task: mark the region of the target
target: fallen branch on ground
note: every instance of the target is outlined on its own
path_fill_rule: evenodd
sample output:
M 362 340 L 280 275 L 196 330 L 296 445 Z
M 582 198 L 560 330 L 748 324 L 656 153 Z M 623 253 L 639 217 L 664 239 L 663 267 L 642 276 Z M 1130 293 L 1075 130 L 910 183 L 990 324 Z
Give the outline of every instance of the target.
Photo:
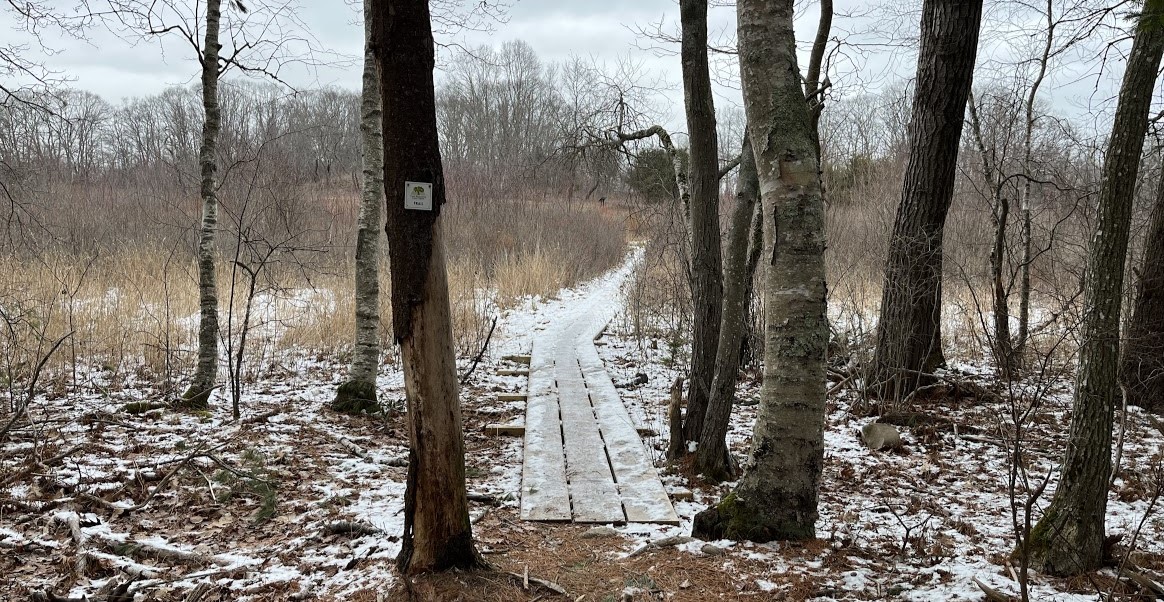
M 128 507 L 118 506 L 99 497 L 85 492 L 77 492 L 78 497 L 102 507 L 116 514 L 130 513 L 141 509 L 148 505 L 179 471 L 194 459 L 200 457 L 209 457 L 221 464 L 223 463 L 208 453 L 203 453 L 204 444 L 199 444 L 195 451 L 181 459 L 173 469 L 163 476 L 142 502 Z
M 137 540 L 125 539 L 119 539 L 108 533 L 97 532 L 92 535 L 98 539 L 112 552 L 118 555 L 139 560 L 146 558 L 155 558 L 191 567 L 200 567 L 212 564 L 222 567 L 236 565 L 238 560 L 219 555 L 205 555 Z
M 204 582 L 199 584 L 188 593 L 183 602 L 200 602 L 210 590 L 211 587 L 209 583 Z
M 359 458 L 367 462 L 375 464 L 382 464 L 394 467 L 408 467 L 408 462 L 407 457 L 395 458 L 391 458 L 383 462 L 379 462 L 349 438 L 343 436 L 333 435 L 334 439 L 349 452 Z
M 255 416 L 249 417 L 240 421 L 240 425 L 251 425 L 260 422 L 264 422 L 270 418 L 277 415 L 281 412 L 281 408 L 264 412 Z
M 551 591 L 557 594 L 565 596 L 567 592 L 562 586 L 550 581 L 529 576 L 527 566 L 524 573 L 506 572 L 507 575 L 521 583 L 523 589 L 529 589 L 530 583 Z
M 1014 602 L 1014 599 L 1010 596 L 1003 593 L 1002 592 L 987 585 L 976 577 L 972 579 L 976 585 L 984 592 L 988 601 L 993 602 Z
M 382 530 L 372 525 L 364 523 L 351 521 L 337 521 L 325 525 L 323 530 L 327 533 L 333 535 L 372 535 L 382 533 Z
M 20 480 L 28 476 L 33 472 L 37 470 L 43 470 L 58 463 L 69 456 L 85 448 L 87 444 L 82 443 L 43 461 L 33 463 L 21 470 L 0 480 L 0 488 Z
M 488 494 L 468 492 L 467 495 L 468 502 L 469 501 L 487 504 L 494 506 L 501 505 L 498 499 L 492 495 Z
M 1120 571 L 1121 576 L 1133 582 L 1137 585 L 1157 598 L 1164 598 L 1164 586 L 1140 572 L 1132 568 L 1124 566 Z
M 696 539 L 686 536 L 671 536 L 656 541 L 643 544 L 628 554 L 627 558 L 635 557 L 647 551 L 660 549 L 668 547 L 675 546 L 690 542 Z

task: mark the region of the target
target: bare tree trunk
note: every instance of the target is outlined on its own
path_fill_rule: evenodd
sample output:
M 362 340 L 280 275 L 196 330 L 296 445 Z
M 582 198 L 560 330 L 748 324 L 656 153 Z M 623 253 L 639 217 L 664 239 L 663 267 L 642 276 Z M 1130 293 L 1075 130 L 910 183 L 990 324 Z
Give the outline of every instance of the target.
M 1133 307 L 1133 313 L 1128 327 L 1122 365 L 1122 376 L 1128 392 L 1128 403 L 1155 413 L 1164 413 L 1164 177 L 1156 192 L 1156 200 L 1151 216 L 1139 277 L 1137 294 Z
M 724 274 L 723 320 L 719 335 L 719 346 L 708 408 L 695 459 L 695 471 L 710 480 L 721 481 L 731 479 L 738 468 L 732 458 L 726 444 L 726 434 L 734 401 L 747 316 L 748 289 L 747 282 L 752 276 L 748 269 L 750 252 L 749 245 L 753 230 L 753 222 L 763 218 L 756 210 L 760 194 L 755 161 L 749 139 L 745 136 L 742 147 L 736 204 L 733 211 Z
M 1020 266 L 1021 272 L 1020 279 L 1018 329 L 1017 338 L 1013 344 L 1014 360 L 1020 364 L 1029 334 L 1031 285 L 1030 278 L 1030 271 L 1033 260 L 1032 249 L 1032 229 L 1030 201 L 1033 175 L 1032 148 L 1033 131 L 1036 123 L 1035 106 L 1039 89 L 1045 78 L 1054 41 L 1054 36 L 1057 23 L 1054 19 L 1052 0 L 1046 0 L 1044 13 L 1047 20 L 1047 28 L 1045 41 L 1038 65 L 1037 75 L 1030 88 L 1024 106 L 1025 116 L 1023 144 L 1023 168 L 1024 179 L 1020 206 L 1021 214 L 1021 240 L 1023 253 Z
M 200 189 L 202 212 L 198 251 L 199 297 L 200 314 L 196 371 L 190 386 L 183 396 L 182 406 L 194 408 L 206 408 L 217 378 L 219 325 L 218 320 L 218 301 L 215 268 L 215 239 L 218 213 L 216 148 L 220 129 L 220 113 L 217 90 L 219 74 L 219 35 L 221 15 L 221 0 L 206 0 L 206 28 L 201 58 L 202 68 L 202 95 L 205 117 L 199 154 L 201 176 Z
M 974 95 L 971 93 L 968 100 L 969 119 L 972 135 L 980 154 L 982 176 L 991 197 L 991 217 L 994 228 L 994 238 L 989 260 L 992 295 L 993 336 L 991 341 L 994 355 L 1001 373 L 1008 377 L 1013 374 L 1014 358 L 1013 338 L 1010 330 L 1009 291 L 1003 272 L 1007 265 L 1007 233 L 1010 216 L 1010 201 L 1003 192 L 1002 175 L 997 164 L 992 159 L 992 153 L 987 147 L 981 131 L 981 123 Z
M 764 281 L 765 309 L 765 362 L 761 406 L 756 423 L 749 464 L 738 486 L 717 505 L 695 516 L 693 535 L 704 538 L 730 538 L 766 541 L 781 539 L 809 539 L 815 536 L 820 477 L 823 466 L 823 431 L 825 408 L 825 357 L 829 331 L 826 315 L 824 208 L 809 112 L 797 67 L 792 0 L 739 0 L 737 4 L 739 52 L 746 114 L 760 182 L 764 225 L 764 260 L 769 262 Z
M 740 364 L 743 365 L 745 361 L 753 361 L 763 353 L 763 346 L 756 341 L 762 341 L 761 325 L 756 323 L 762 320 L 762 316 L 755 316 L 751 314 L 755 297 L 755 281 L 763 246 L 764 223 L 762 205 L 756 204 L 756 215 L 752 223 L 747 262 L 745 282 L 745 319 L 746 323 L 744 335 L 741 344 Z
M 716 363 L 723 298 L 722 256 L 719 223 L 719 185 L 718 146 L 715 113 L 707 56 L 707 0 L 680 0 L 682 32 L 681 57 L 689 138 L 690 229 L 691 283 L 694 311 L 691 367 L 683 439 L 690 441 L 700 441 Z
M 824 81 L 820 80 L 830 34 L 834 11 L 833 0 L 820 0 L 820 16 L 818 22 L 818 28 L 810 55 L 809 62 L 805 78 L 805 96 L 809 104 L 812 123 L 812 132 L 816 147 L 817 156 L 821 158 L 821 148 L 819 134 L 819 122 L 823 110 L 825 93 L 830 85 L 826 74 Z
M 909 128 L 910 150 L 901 199 L 890 241 L 878 327 L 872 381 L 868 384 L 884 397 L 903 396 L 918 385 L 919 373 L 928 373 L 944 363 L 941 346 L 942 247 L 944 224 L 952 197 L 963 121 L 973 73 L 982 11 L 982 0 L 926 0 L 923 7 L 921 39 L 912 116 Z
M 381 217 L 381 204 L 384 200 L 384 183 L 380 83 L 378 68 L 371 47 L 371 0 L 364 0 L 365 36 L 365 52 L 362 84 L 361 121 L 363 164 L 362 199 L 360 210 L 355 261 L 355 313 L 356 339 L 349 380 L 339 386 L 332 406 L 335 410 L 352 413 L 378 410 L 376 384 L 380 353 L 379 340 L 379 289 L 378 266 Z
M 427 0 L 387 0 L 376 3 L 373 18 L 373 48 L 379 62 L 383 103 L 384 173 L 387 204 L 387 234 L 392 283 L 393 333 L 401 348 L 407 403 L 410 457 L 405 498 L 404 533 L 397 567 L 405 574 L 480 566 L 482 562 L 473 544 L 465 483 L 464 443 L 453 347 L 446 268 L 440 217 L 446 193 L 437 132 L 433 72 L 436 61 Z M 419 183 L 431 185 L 431 209 L 407 209 L 405 203 Z M 417 196 L 423 198 L 424 184 Z
M 1045 572 L 1058 575 L 1078 574 L 1098 568 L 1102 564 L 1105 518 L 1111 468 L 1113 414 L 1119 395 L 1118 387 L 1120 322 L 1124 271 L 1136 182 L 1156 77 L 1164 50 L 1164 0 L 1147 0 L 1140 18 L 1122 84 L 1103 170 L 1097 223 L 1090 243 L 1085 278 L 1082 342 L 1066 455 L 1061 470 L 1061 480 L 1049 507 L 1031 532 L 1029 548 L 1034 566 Z

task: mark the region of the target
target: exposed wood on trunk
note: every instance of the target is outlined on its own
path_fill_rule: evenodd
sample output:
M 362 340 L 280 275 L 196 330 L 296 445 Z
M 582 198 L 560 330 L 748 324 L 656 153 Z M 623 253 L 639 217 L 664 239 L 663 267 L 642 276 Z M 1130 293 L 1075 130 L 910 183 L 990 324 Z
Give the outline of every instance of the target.
M 1055 575 L 1071 575 L 1090 571 L 1102 565 L 1105 521 L 1111 465 L 1113 415 L 1119 396 L 1118 384 L 1121 302 L 1133 200 L 1154 85 L 1164 49 L 1164 0 L 1148 0 L 1140 17 L 1123 81 L 1103 169 L 1098 216 L 1090 243 L 1085 278 L 1082 342 L 1066 454 L 1054 498 L 1032 531 L 1029 547 L 1035 568 Z
M 921 38 L 912 115 L 909 127 L 910 148 L 901 198 L 889 244 L 878 327 L 871 387 L 884 397 L 903 397 L 918 384 L 915 371 L 930 372 L 944 364 L 941 343 L 942 246 L 945 221 L 952 197 L 966 103 L 970 91 L 982 11 L 982 0 L 926 0 L 923 7 Z
M 434 78 L 435 56 L 428 2 L 424 0 L 389 0 L 375 4 L 372 45 L 380 66 L 383 118 L 387 232 L 392 282 L 393 332 L 401 348 L 407 406 L 410 453 L 405 499 L 404 532 L 397 564 L 404 574 L 481 566 L 482 561 L 473 544 L 465 482 L 464 440 L 452 336 L 446 264 L 441 217 L 445 189 L 435 113 Z M 405 182 L 431 183 L 432 211 L 405 209 Z

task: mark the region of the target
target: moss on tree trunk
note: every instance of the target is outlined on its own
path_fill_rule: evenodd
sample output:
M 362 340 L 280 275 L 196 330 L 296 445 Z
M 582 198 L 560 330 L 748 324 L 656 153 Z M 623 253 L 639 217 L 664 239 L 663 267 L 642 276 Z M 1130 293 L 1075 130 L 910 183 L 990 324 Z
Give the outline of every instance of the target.
M 331 408 L 338 412 L 350 414 L 369 414 L 381 412 L 381 407 L 377 401 L 377 393 L 375 384 L 363 381 L 350 380 L 340 385 L 337 389 L 336 397 L 331 404 Z
M 761 500 L 759 504 L 749 504 L 734 492 L 729 494 L 718 504 L 696 515 L 693 526 L 693 535 L 706 540 L 728 539 L 761 542 L 790 540 L 795 541 L 815 538 L 815 530 L 813 525 L 802 520 L 786 520 L 772 521 L 769 515 L 769 509 L 772 504 L 770 500 Z

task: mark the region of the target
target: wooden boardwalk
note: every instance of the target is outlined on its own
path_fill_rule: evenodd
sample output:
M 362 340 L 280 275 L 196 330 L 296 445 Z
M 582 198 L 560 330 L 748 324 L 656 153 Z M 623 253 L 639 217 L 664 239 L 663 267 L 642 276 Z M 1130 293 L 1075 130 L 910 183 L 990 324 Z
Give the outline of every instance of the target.
M 571 521 L 583 523 L 644 522 L 678 524 L 678 518 L 649 455 L 593 344 L 613 313 L 610 303 L 597 303 L 590 297 L 578 305 L 583 310 L 538 336 L 534 342 L 529 375 L 521 504 L 521 518 L 534 521 Z M 617 282 L 612 283 L 592 291 L 591 296 L 617 294 Z

